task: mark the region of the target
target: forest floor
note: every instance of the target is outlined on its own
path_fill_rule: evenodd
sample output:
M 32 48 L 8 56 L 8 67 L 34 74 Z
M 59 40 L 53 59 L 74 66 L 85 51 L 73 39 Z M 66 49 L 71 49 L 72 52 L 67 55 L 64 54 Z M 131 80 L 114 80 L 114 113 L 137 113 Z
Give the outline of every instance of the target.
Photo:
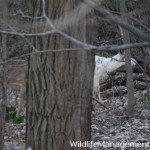
M 127 111 L 126 109 L 126 105 L 127 95 L 125 94 L 121 96 L 116 96 L 112 98 L 112 96 L 103 98 L 105 102 L 105 105 L 107 108 L 97 103 L 94 108 L 94 110 L 92 113 L 92 131 L 91 136 L 92 134 L 91 140 L 94 142 L 99 142 L 104 143 L 105 141 L 105 146 L 107 146 L 107 148 L 101 147 L 93 148 L 95 147 L 90 148 L 93 150 L 101 150 L 105 149 L 112 150 L 129 150 L 127 149 L 134 150 L 146 150 L 150 149 L 150 147 L 134 148 L 119 148 L 109 147 L 109 143 L 127 143 L 131 142 L 138 143 L 145 143 L 150 142 L 150 103 L 147 101 L 143 91 L 137 91 L 136 96 L 135 117 L 132 119 L 128 119 L 126 116 Z M 4 150 L 24 150 L 25 148 L 25 123 L 19 124 L 14 124 L 9 121 L 6 122 L 5 135 L 5 146 Z
M 145 91 L 139 91 L 135 93 L 136 101 L 134 118 L 130 119 L 126 117 L 127 111 L 126 107 L 127 95 L 120 96 L 112 98 L 113 97 L 107 97 L 105 104 L 106 108 L 105 108 L 99 104 L 96 105 L 92 114 L 92 141 L 97 142 L 105 143 L 105 149 L 104 147 L 98 148 L 92 148 L 92 150 L 106 149 L 111 150 L 129 150 L 127 149 L 134 150 L 150 150 L 150 138 L 150 102 L 148 102 L 145 95 Z M 140 143 L 145 143 L 142 145 L 149 146 L 147 147 L 141 147 L 123 148 L 123 144 L 127 144 L 132 142 L 135 144 L 140 145 Z M 122 144 L 122 148 L 117 148 L 117 144 L 118 146 L 120 142 Z M 113 144 L 116 144 L 116 148 L 115 145 L 113 148 Z M 112 145 L 109 143 L 113 143 Z

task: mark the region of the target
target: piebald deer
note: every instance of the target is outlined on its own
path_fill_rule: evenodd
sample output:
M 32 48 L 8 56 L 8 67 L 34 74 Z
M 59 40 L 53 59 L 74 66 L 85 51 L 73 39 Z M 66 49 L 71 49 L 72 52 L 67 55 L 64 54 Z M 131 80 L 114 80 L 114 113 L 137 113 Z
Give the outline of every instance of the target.
M 18 106 L 17 115 L 18 117 L 20 113 L 22 108 L 25 101 L 26 83 L 26 77 L 27 65 L 26 61 L 12 61 L 8 63 L 8 67 L 7 74 L 8 75 L 7 82 L 7 88 L 12 89 L 19 89 L 20 91 L 20 97 L 18 102 Z M 1 79 L 0 80 L 0 90 L 2 86 L 2 84 Z M 3 78 L 2 77 L 2 73 L 0 69 L 0 78 Z

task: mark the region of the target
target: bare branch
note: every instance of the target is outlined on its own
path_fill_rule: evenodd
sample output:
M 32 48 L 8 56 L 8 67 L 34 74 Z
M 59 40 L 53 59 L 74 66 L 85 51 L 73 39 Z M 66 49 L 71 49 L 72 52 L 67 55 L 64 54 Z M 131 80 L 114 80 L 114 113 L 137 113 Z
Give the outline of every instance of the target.
M 4 31 L 0 30 L 0 33 L 3 34 L 11 35 L 18 36 L 23 36 L 28 37 L 41 36 L 49 35 L 55 33 L 57 32 L 54 30 L 49 31 L 45 32 L 37 33 L 24 33 L 18 32 Z
M 43 16 L 34 16 L 34 17 L 26 15 L 20 10 L 19 10 L 17 14 L 13 14 L 13 16 L 20 15 L 21 15 L 22 18 L 36 20 L 43 19 Z
M 54 49 L 44 50 L 38 51 L 37 49 L 33 49 L 36 51 L 28 53 L 18 56 L 14 57 L 13 57 L 9 59 L 7 59 L 7 61 L 3 63 L 0 63 L 0 65 L 2 65 L 7 62 L 12 61 L 21 57 L 32 55 L 44 53 L 51 52 L 58 52 L 67 51 L 65 52 L 70 51 L 79 51 L 83 50 L 85 51 L 94 50 L 96 49 L 91 49 L 91 48 L 87 46 L 88 47 L 75 48 L 71 48 L 67 49 L 69 48 L 59 49 Z M 96 47 L 97 52 L 98 51 L 109 51 L 107 52 L 114 51 L 118 51 L 122 49 L 132 48 L 139 47 L 149 46 L 150 44 L 148 42 L 144 42 L 142 43 L 137 43 L 120 45 L 121 46 L 115 45 L 106 46 Z M 142 69 L 140 70 L 143 70 L 140 66 L 138 66 Z M 29 42 L 28 44 L 30 45 Z
M 140 43 L 132 43 L 120 45 L 110 45 L 97 47 L 97 50 L 102 50 L 109 51 L 116 50 L 116 51 L 129 49 L 130 48 L 141 47 L 145 47 L 150 46 L 150 43 L 148 42 L 142 42 Z

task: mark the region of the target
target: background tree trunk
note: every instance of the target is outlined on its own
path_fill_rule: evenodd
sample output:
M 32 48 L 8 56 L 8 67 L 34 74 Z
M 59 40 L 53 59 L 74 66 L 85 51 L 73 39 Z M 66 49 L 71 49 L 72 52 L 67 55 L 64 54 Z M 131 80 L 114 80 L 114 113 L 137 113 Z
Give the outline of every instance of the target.
M 28 83 L 27 88 L 27 98 L 28 102 L 27 107 L 28 108 L 27 115 L 27 147 L 31 146 L 32 150 L 67 150 L 74 149 L 78 150 L 83 148 L 70 148 L 70 141 L 81 141 L 90 140 L 91 134 L 91 103 L 93 82 L 94 64 L 95 60 L 94 53 L 91 51 L 80 50 L 82 51 L 73 51 L 51 52 L 32 55 L 30 56 L 29 61 Z M 53 35 L 41 37 L 37 37 L 33 39 L 34 46 L 38 51 L 48 49 L 55 49 L 78 48 L 77 45 L 65 39 L 59 35 Z M 56 19 L 62 16 L 67 14 L 78 5 L 80 4 L 80 0 L 61 0 L 63 1 L 55 0 L 46 0 L 46 11 L 48 17 L 52 19 Z M 95 34 L 88 29 L 87 22 L 88 16 L 87 16 L 79 22 L 77 22 L 74 26 L 66 28 L 67 24 L 62 26 L 62 30 L 72 36 L 75 37 L 84 42 L 91 41 L 90 34 Z M 36 0 L 32 0 L 31 3 L 33 7 L 32 9 L 35 16 L 39 15 L 41 11 L 41 3 Z M 37 26 L 34 26 L 32 30 L 39 33 L 39 29 L 40 23 L 37 23 Z M 74 19 L 78 18 L 78 14 L 74 14 Z M 40 20 L 41 24 L 43 24 L 43 20 Z M 44 27 L 40 30 L 44 32 Z M 93 23 L 88 22 L 88 25 Z
M 125 50 L 126 60 L 126 64 L 127 80 L 127 84 L 128 98 L 127 113 L 128 117 L 133 117 L 134 113 L 135 100 L 134 95 L 134 89 L 133 76 L 133 72 L 131 64 L 131 56 L 130 49 L 126 49 L 128 50 Z M 125 3 L 126 0 L 122 0 L 121 2 L 120 0 L 120 5 L 121 13 L 123 20 L 127 21 L 127 19 L 125 15 L 126 13 L 127 15 L 127 11 Z M 123 32 L 123 40 L 124 44 L 129 43 L 130 43 L 130 39 L 129 32 L 125 29 L 122 28 Z
M 7 41 L 7 35 L 2 35 L 2 60 L 1 62 L 3 63 L 2 68 L 2 79 L 0 79 L 2 82 L 2 101 L 0 101 L 0 150 L 3 150 L 4 148 L 4 137 L 5 121 L 6 110 L 7 96 L 7 66 L 6 62 L 7 58 L 7 49 L 6 45 Z M 2 12 L 1 10 L 0 20 L 1 18 L 5 23 L 6 21 L 6 17 L 5 15 L 7 11 L 6 2 L 2 1 L 0 2 L 2 9 L 1 7 Z M 4 27 L 3 24 L 2 27 Z
M 0 103 L 0 150 L 3 150 L 4 146 L 4 137 L 5 121 L 6 110 L 7 96 L 7 66 L 6 62 L 7 56 L 6 39 L 7 39 L 5 34 L 4 36 L 3 34 L 2 39 L 2 62 L 4 63 L 2 67 L 2 101 Z

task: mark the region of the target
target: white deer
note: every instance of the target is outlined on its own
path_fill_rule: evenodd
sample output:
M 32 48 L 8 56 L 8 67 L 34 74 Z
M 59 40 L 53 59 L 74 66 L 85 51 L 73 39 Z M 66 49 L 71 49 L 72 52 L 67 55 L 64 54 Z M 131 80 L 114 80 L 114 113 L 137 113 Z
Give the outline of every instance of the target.
M 110 58 L 100 57 L 99 56 L 95 56 L 95 69 L 94 73 L 93 88 L 93 98 L 97 100 L 99 100 L 99 102 L 103 104 L 104 103 L 101 98 L 100 93 L 100 83 L 108 78 L 109 74 L 115 71 L 120 68 L 120 67 L 125 66 L 125 55 L 123 53 L 119 52 L 118 54 Z M 132 58 L 131 61 L 132 66 L 135 66 L 136 64 L 136 60 Z

